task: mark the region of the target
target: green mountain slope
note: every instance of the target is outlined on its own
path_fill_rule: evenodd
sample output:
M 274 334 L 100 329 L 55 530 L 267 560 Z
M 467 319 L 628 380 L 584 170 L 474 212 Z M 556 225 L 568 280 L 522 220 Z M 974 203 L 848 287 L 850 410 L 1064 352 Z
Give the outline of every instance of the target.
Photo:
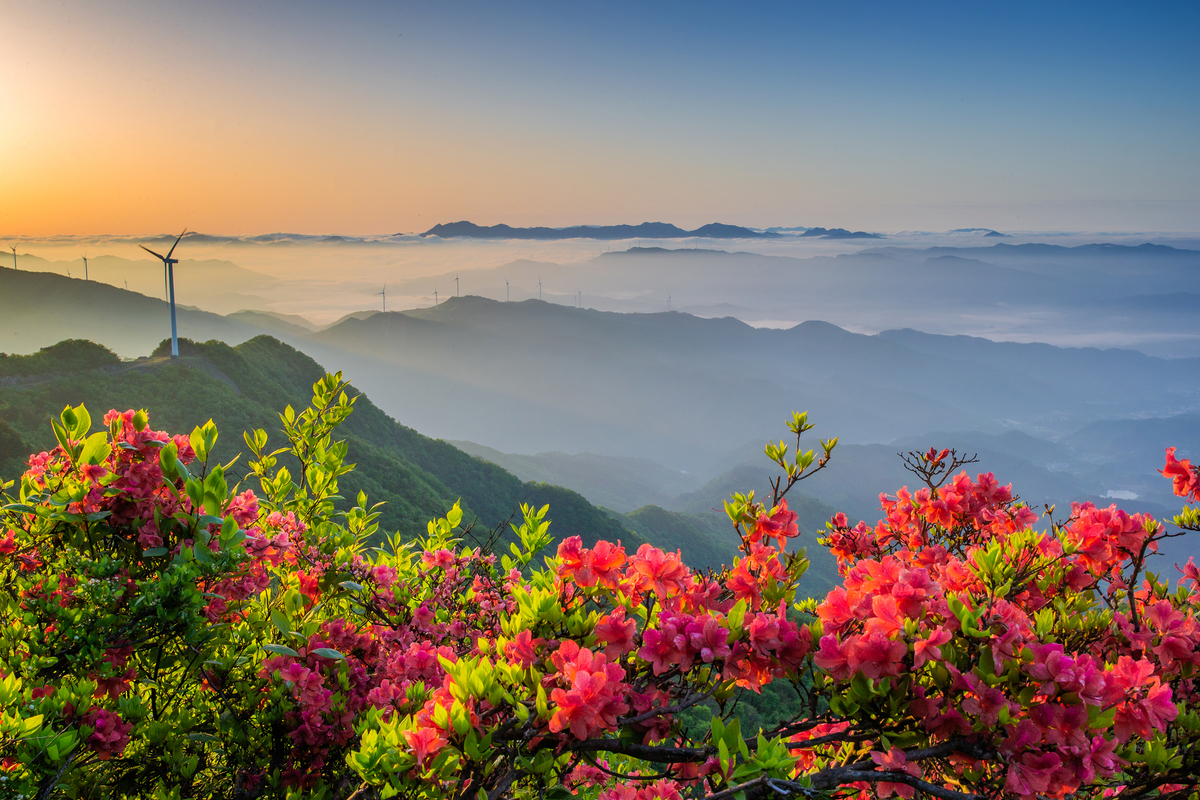
M 0 476 L 15 477 L 29 451 L 54 446 L 47 419 L 68 404 L 86 403 L 96 419 L 109 408 L 148 408 L 155 428 L 184 432 L 212 417 L 221 432 L 216 455 L 225 461 L 243 450 L 242 431 L 263 427 L 278 441 L 278 412 L 289 404 L 298 409 L 308 404 L 311 386 L 325 371 L 315 361 L 277 340 L 263 335 L 233 348 L 220 342 L 194 343 L 183 339 L 180 359 L 163 358 L 163 346 L 150 358 L 83 372 L 69 369 L 96 347 L 86 342 L 64 343 L 40 354 L 5 359 L 7 373 L 23 376 L 0 383 Z M 476 517 L 481 535 L 507 521 L 522 502 L 552 505 L 553 531 L 559 537 L 578 534 L 589 544 L 599 538 L 643 541 L 575 492 L 542 483 L 524 483 L 503 469 L 402 426 L 378 409 L 366 396 L 360 395 L 354 412 L 340 430 L 358 467 L 342 484 L 343 495 L 352 496 L 362 489 L 375 501 L 386 501 L 381 525 L 409 536 L 423 530 L 426 522 L 461 498 L 469 520 Z M 42 374 L 29 374 L 33 362 Z

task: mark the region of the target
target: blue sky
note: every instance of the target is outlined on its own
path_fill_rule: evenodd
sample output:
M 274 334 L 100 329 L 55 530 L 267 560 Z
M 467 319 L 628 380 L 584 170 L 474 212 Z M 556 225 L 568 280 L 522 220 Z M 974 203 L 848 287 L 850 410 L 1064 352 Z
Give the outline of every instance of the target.
M 1200 4 L 787 4 L 114 2 L 71 0 L 55 6 L 0 0 L 16 44 L 0 57 L 0 103 L 16 111 L 0 122 L 0 231 L 72 233 L 154 230 L 180 214 L 229 233 L 281 229 L 366 233 L 421 229 L 441 220 L 561 225 L 662 219 L 682 224 L 827 225 L 886 230 L 984 226 L 1015 229 L 1193 230 L 1200 206 L 1200 163 L 1195 142 L 1200 113 Z M 165 200 L 158 184 L 169 173 L 179 190 Z

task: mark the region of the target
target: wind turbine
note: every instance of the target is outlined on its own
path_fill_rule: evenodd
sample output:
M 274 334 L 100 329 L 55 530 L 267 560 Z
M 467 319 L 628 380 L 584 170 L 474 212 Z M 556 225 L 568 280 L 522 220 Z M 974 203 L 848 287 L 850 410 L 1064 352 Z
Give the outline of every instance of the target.
M 438 293 L 435 287 L 435 309 L 439 308 L 438 307 Z
M 178 356 L 178 343 L 176 319 L 176 312 L 173 281 L 173 266 L 179 261 L 172 258 L 173 253 L 179 242 L 187 232 L 186 228 L 179 236 L 165 257 L 151 250 L 143 245 L 138 245 L 162 261 L 164 266 L 164 279 L 167 286 L 170 307 L 172 347 L 171 354 L 173 358 Z
M 15 246 L 9 244 L 11 251 L 12 249 L 13 261 L 13 266 L 14 270 L 17 270 L 17 259 Z
M 458 297 L 459 295 L 459 278 L 457 274 L 456 275 L 455 279 L 456 285 L 456 292 L 455 296 Z
M 539 294 L 539 301 L 543 300 L 542 299 L 542 284 L 541 279 L 539 273 L 539 280 L 537 286 L 538 286 Z
M 669 293 L 668 294 L 668 310 L 670 313 L 671 309 L 671 297 Z
M 382 296 L 383 312 L 386 312 L 386 281 L 384 285 L 382 291 L 378 293 L 373 293 L 377 296 Z
M 89 280 L 88 275 L 88 260 L 86 254 L 83 256 L 83 260 L 85 268 L 85 281 Z
M 505 279 L 506 287 L 506 302 L 509 302 L 509 282 L 507 278 Z

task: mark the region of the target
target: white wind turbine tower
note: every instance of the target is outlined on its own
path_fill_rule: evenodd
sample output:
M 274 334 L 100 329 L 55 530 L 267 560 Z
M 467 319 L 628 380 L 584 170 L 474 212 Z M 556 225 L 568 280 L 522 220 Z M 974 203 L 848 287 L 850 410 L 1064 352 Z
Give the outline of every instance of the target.
M 456 275 L 455 279 L 456 285 L 456 290 L 455 297 L 459 297 L 459 278 L 457 274 Z
M 384 285 L 382 291 L 374 294 L 377 296 L 382 296 L 383 312 L 386 312 L 386 281 Z
M 509 282 L 507 278 L 505 279 L 506 287 L 506 302 L 509 302 Z
M 165 257 L 151 250 L 143 245 L 138 245 L 162 261 L 164 266 L 164 277 L 167 288 L 170 308 L 172 349 L 171 353 L 172 357 L 178 357 L 178 343 L 176 319 L 176 311 L 173 281 L 173 266 L 179 261 L 171 257 L 179 242 L 187 232 L 186 228 L 177 238 Z
M 85 270 L 85 281 L 89 280 L 88 275 L 88 261 L 86 253 L 84 254 L 83 259 Z

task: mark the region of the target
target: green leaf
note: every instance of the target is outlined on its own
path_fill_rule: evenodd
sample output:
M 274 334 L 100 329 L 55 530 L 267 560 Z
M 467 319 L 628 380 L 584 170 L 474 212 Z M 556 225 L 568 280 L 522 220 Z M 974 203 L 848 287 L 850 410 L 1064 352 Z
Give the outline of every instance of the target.
M 24 738 L 33 734 L 37 729 L 41 727 L 44 715 L 38 714 L 25 719 L 21 724 L 21 729 L 18 734 L 18 738 Z
M 337 650 L 330 648 L 318 648 L 311 651 L 310 652 L 320 657 L 335 660 L 345 660 L 345 656 Z
M 178 476 L 177 470 L 178 462 L 177 445 L 172 441 L 160 450 L 159 458 L 160 468 L 165 476 L 172 479 Z
M 90 415 L 85 406 L 81 404 L 74 409 L 76 417 L 76 423 L 74 431 L 76 439 L 83 439 L 90 429 L 91 423 Z
M 731 640 L 739 638 L 742 632 L 745 618 L 748 606 L 746 600 L 742 599 L 737 602 L 727 615 L 727 620 L 729 624 L 730 636 Z
M 292 627 L 288 618 L 282 611 L 277 609 L 270 612 L 271 619 L 276 628 L 283 634 L 291 633 Z
M 86 438 L 79 458 L 81 462 L 94 465 L 99 464 L 108 457 L 111 452 L 111 447 L 108 442 L 106 432 L 98 432 Z
M 167 554 L 168 550 L 164 547 L 156 547 L 154 548 L 150 548 L 143 551 L 143 556 L 150 557 L 159 557 Z
M 65 427 L 56 420 L 51 419 L 51 424 L 57 440 L 63 451 L 69 453 L 71 452 L 70 441 L 70 437 Z M 68 413 L 64 410 L 64 414 Z
M 284 645 L 272 643 L 267 643 L 262 646 L 262 649 L 275 654 L 278 655 L 294 657 L 299 657 L 300 654 L 295 650 Z

